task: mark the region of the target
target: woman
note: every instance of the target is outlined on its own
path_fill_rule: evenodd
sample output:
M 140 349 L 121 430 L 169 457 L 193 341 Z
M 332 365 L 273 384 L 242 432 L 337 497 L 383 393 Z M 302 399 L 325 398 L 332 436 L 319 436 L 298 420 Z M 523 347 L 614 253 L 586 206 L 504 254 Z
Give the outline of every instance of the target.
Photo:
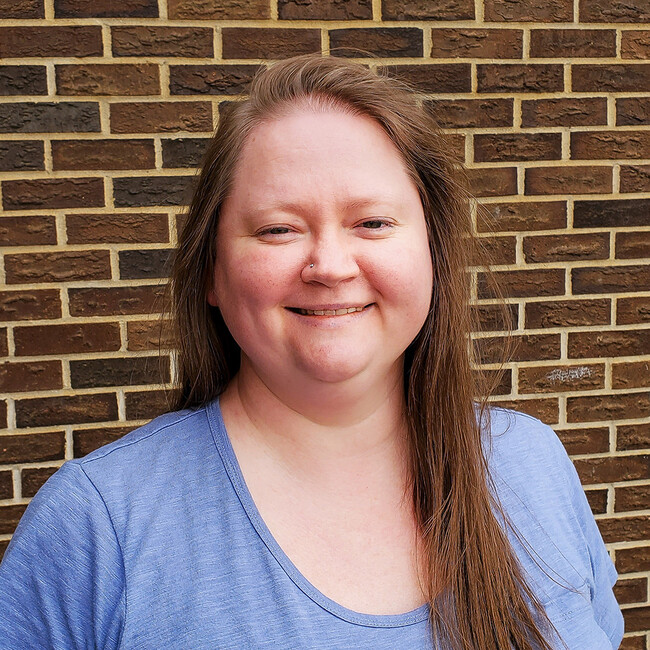
M 441 138 L 414 94 L 358 65 L 310 55 L 280 62 L 257 77 L 248 101 L 236 104 L 224 115 L 208 153 L 178 249 L 173 276 L 175 313 L 179 331 L 177 412 L 162 417 L 83 459 L 67 463 L 33 499 L 2 564 L 1 647 L 202 648 L 615 648 L 622 637 L 622 617 L 610 589 L 616 577 L 572 465 L 552 430 L 531 417 L 475 403 L 481 389 L 471 368 L 469 290 L 471 216 Z

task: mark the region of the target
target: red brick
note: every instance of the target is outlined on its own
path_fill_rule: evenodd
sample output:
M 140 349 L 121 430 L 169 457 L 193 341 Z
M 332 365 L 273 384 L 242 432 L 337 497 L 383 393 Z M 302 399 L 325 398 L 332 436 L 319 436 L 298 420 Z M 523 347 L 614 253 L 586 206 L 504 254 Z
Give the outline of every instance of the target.
M 170 91 L 172 95 L 240 95 L 246 93 L 249 85 L 258 69 L 259 65 L 247 64 L 205 64 L 201 65 L 170 65 Z
M 5 58 L 40 57 L 76 57 L 99 56 L 103 55 L 102 34 L 101 27 L 89 25 L 79 26 L 52 26 L 42 27 L 34 25 L 4 27 L 0 28 L 0 57 Z
M 585 493 L 590 507 L 593 514 L 602 514 L 606 513 L 607 509 L 608 489 L 596 489 L 594 490 L 587 490 Z
M 0 534 L 12 534 L 14 531 L 27 506 L 23 503 L 18 505 L 4 505 L 0 506 Z
M 119 325 L 115 323 L 81 323 L 75 324 L 44 325 L 15 327 L 14 336 L 17 356 L 34 355 L 56 355 L 120 350 L 120 338 Z
M 159 319 L 154 320 L 132 321 L 128 321 L 127 328 L 128 349 L 132 351 L 157 350 L 164 350 L 173 348 L 173 336 L 168 321 L 163 321 Z
M 40 462 L 63 459 L 65 451 L 65 434 L 62 430 L 57 432 L 16 435 L 0 435 L 0 455 L 2 462 L 8 464 L 19 463 Z
M 421 20 L 425 19 L 442 20 L 462 20 L 471 19 L 475 17 L 473 0 L 440 0 L 434 3 L 427 0 L 382 0 L 382 20 Z M 298 0 L 281 0 L 281 2 L 286 1 L 299 4 Z M 371 15 L 366 17 L 371 19 Z
M 43 0 L 4 0 L 0 7 L 0 19 L 23 19 L 44 18 L 44 4 Z
M 543 195 L 605 193 L 612 193 L 612 169 L 607 166 L 559 166 L 557 167 L 537 167 L 526 169 L 525 174 L 525 195 Z
M 531 21 L 550 22 L 569 22 L 573 20 L 573 0 L 485 0 L 485 21 L 502 21 L 506 22 L 517 21 L 527 22 Z
M 222 55 L 224 59 L 281 59 L 297 55 L 315 52 L 320 52 L 321 46 L 320 30 L 315 29 L 267 28 L 243 27 L 223 27 L 222 32 Z
M 0 291 L 0 321 L 41 320 L 62 317 L 60 294 L 58 289 L 46 289 L 42 290 L 32 290 Z
M 650 387 L 650 360 L 645 361 L 616 363 L 612 364 L 612 385 L 613 389 L 633 388 Z
M 268 0 L 168 0 L 168 17 L 173 20 L 250 20 L 270 18 L 270 6 Z
M 607 124 L 607 98 L 580 98 L 554 98 L 534 100 L 523 100 L 521 104 L 522 122 L 522 127 L 568 126 L 601 125 Z
M 376 56 L 389 57 L 423 57 L 423 31 L 418 28 L 393 28 L 373 27 L 367 28 L 333 29 L 329 33 L 330 53 L 334 56 L 357 57 L 365 57 L 368 51 Z
M 104 203 L 104 187 L 102 178 L 85 178 L 53 179 L 26 180 L 4 180 L 2 184 L 3 206 L 5 210 L 14 210 L 70 208 L 87 207 L 102 207 Z
M 499 197 L 517 194 L 517 169 L 514 167 L 502 167 L 498 168 L 472 168 L 465 170 L 470 184 L 470 189 L 474 196 L 481 197 Z
M 513 99 L 435 99 L 425 101 L 426 107 L 434 116 L 438 125 L 444 128 L 464 128 L 513 126 Z
M 558 92 L 564 90 L 563 69 L 562 65 L 556 64 L 477 64 L 478 92 Z
M 52 149 L 53 169 L 58 170 L 86 170 L 153 169 L 155 165 L 155 153 L 153 140 L 139 140 L 113 139 L 111 140 L 52 140 Z
M 18 217 L 4 217 L 0 218 L 0 246 L 18 246 L 41 245 L 56 244 L 57 240 L 55 218 L 52 216 L 22 216 Z
M 530 57 L 562 58 L 581 57 L 616 57 L 616 30 L 576 29 L 533 29 L 531 32 L 530 51 Z
M 646 606 L 627 608 L 623 610 L 625 629 L 627 632 L 640 631 L 647 631 L 650 627 L 650 606 Z M 646 528 L 650 529 L 650 525 Z
M 650 455 L 621 455 L 611 457 L 580 459 L 574 460 L 574 464 L 583 484 L 609 483 L 630 480 L 636 480 L 650 478 Z M 571 400 L 582 400 L 593 399 L 590 397 L 579 397 L 567 399 Z
M 587 365 L 557 366 L 543 366 L 519 367 L 519 393 L 523 394 L 530 393 L 554 393 L 567 391 L 588 390 L 604 388 L 604 376 L 605 370 L 603 364 L 591 364 Z
M 570 300 L 529 302 L 525 306 L 525 329 L 533 329 L 551 327 L 566 327 L 606 325 L 610 324 L 610 299 L 576 300 Z
M 574 205 L 574 217 L 573 224 L 575 228 L 610 228 L 648 225 L 648 210 L 650 210 L 650 199 L 627 199 L 623 200 L 594 200 L 576 201 Z
M 67 241 L 72 244 L 109 243 L 156 243 L 169 241 L 168 219 L 166 214 L 158 213 L 114 213 L 112 214 L 74 214 L 66 215 Z
M 432 46 L 430 56 L 434 58 L 472 58 L 503 59 L 521 59 L 523 50 L 523 31 L 519 29 L 483 29 L 469 28 L 437 29 L 433 28 L 431 32 Z
M 95 393 L 91 394 L 25 399 L 17 400 L 15 404 L 17 425 L 21 427 L 33 427 L 75 424 L 90 422 L 112 421 L 116 420 L 118 416 L 116 395 L 112 393 Z
M 385 72 L 392 76 L 406 82 L 421 92 L 444 93 L 456 93 L 469 92 L 471 88 L 471 63 L 445 63 L 443 64 L 409 64 L 385 66 L 379 69 L 381 73 Z
M 615 512 L 621 512 L 640 510 L 645 510 L 650 509 L 650 485 L 640 485 L 636 486 L 629 486 L 616 488 L 615 493 Z M 645 591 L 643 597 L 641 600 L 645 600 Z
M 642 64 L 577 64 L 572 66 L 572 85 L 571 90 L 575 92 L 639 92 L 650 91 L 650 63 Z
M 596 332 L 568 332 L 568 358 L 587 358 L 591 357 L 598 358 L 645 355 L 650 354 L 650 329 L 608 331 Z
M 511 360 L 515 362 L 560 359 L 560 334 L 528 334 L 526 335 L 512 335 L 512 341 L 514 348 Z M 480 364 L 500 362 L 507 341 L 505 337 L 494 336 L 475 339 L 475 345 L 480 352 Z
M 71 316 L 95 316 L 137 314 L 160 313 L 164 306 L 163 298 L 164 288 L 159 285 L 143 285 L 132 287 L 113 287 L 69 289 L 69 307 Z
M 645 60 L 650 59 L 650 30 L 622 30 L 621 57 L 624 59 L 636 59 Z
M 29 498 L 35 496 L 36 493 L 49 478 L 54 474 L 58 467 L 40 467 L 38 468 L 23 468 L 21 472 L 21 478 L 22 496 Z
M 11 363 L 0 363 L 0 392 L 10 393 L 15 392 L 46 390 L 62 388 L 62 369 L 60 361 L 32 361 L 34 362 Z
M 626 98 L 616 99 L 616 126 L 626 125 L 633 126 L 650 124 L 650 97 L 634 97 Z
M 650 158 L 650 131 L 626 131 L 614 132 L 593 131 L 589 132 L 571 133 L 571 158 L 576 159 L 617 159 L 628 158 L 632 159 L 645 158 Z
M 212 108 L 210 102 L 159 102 L 117 103 L 111 106 L 110 119 L 111 133 L 146 133 L 187 131 L 192 132 L 212 132 Z
M 625 22 L 638 23 L 646 21 L 650 21 L 650 9 L 645 0 L 599 0 L 596 2 L 593 0 L 580 0 L 579 4 L 580 20 L 583 22 Z
M 487 204 L 482 206 L 478 213 L 478 232 L 504 231 L 535 231 L 565 228 L 567 224 L 567 210 L 565 201 L 549 201 L 547 202 L 526 202 Z
M 644 393 L 567 397 L 567 422 L 614 421 L 622 419 L 641 418 L 650 418 L 650 392 Z M 648 458 L 646 456 L 646 466 Z M 650 474 L 646 477 L 650 478 Z
M 632 291 L 650 291 L 650 265 L 636 266 L 617 266 L 607 267 L 585 267 L 575 268 L 571 270 L 573 294 L 625 292 Z
M 650 546 L 638 546 L 636 547 L 620 548 L 616 550 L 616 558 L 615 562 L 618 573 L 633 573 L 637 572 L 650 571 Z
M 213 29 L 209 27 L 199 27 L 133 26 L 111 26 L 112 53 L 114 57 L 127 56 L 195 57 L 213 57 Z
M 151 419 L 163 413 L 168 412 L 171 408 L 171 404 L 168 393 L 163 390 L 150 390 L 146 391 L 125 392 L 126 419 L 133 420 Z
M 131 431 L 133 427 L 113 427 L 109 428 L 100 428 L 80 429 L 73 431 L 73 453 L 75 458 L 82 457 L 104 445 L 117 440 L 127 433 Z
M 160 91 L 159 68 L 154 64 L 76 64 L 72 65 L 55 65 L 56 75 L 56 86 L 58 95 L 158 95 Z
M 581 260 L 588 259 L 607 259 L 609 255 L 609 233 L 590 233 L 588 234 L 529 236 L 523 238 L 523 249 L 526 263 Z
M 45 253 L 33 253 L 13 254 L 5 256 L 6 280 L 8 284 L 42 282 L 60 282 L 90 280 L 110 279 L 111 275 L 109 250 L 91 250 L 89 251 L 68 251 Z
M 102 17 L 124 17 L 131 18 L 142 17 L 153 18 L 158 17 L 158 5 L 156 0 L 121 0 L 118 4 L 110 0 L 54 0 L 54 8 L 55 18 L 79 18 Z
M 496 400 L 492 403 L 503 408 L 516 410 L 527 414 L 539 419 L 548 424 L 553 424 L 557 423 L 559 416 L 559 411 L 558 400 L 555 398 L 540 398 L 536 399 L 503 400 L 503 399 Z
M 616 233 L 616 257 L 620 259 L 645 259 L 650 258 L 650 231 L 642 231 L 638 232 L 622 232 Z
M 557 430 L 556 432 L 568 453 L 573 455 L 580 454 L 606 453 L 609 449 L 609 431 L 607 427 L 595 427 L 593 428 L 581 428 Z
M 617 313 L 616 324 L 621 324 L 644 323 L 650 322 L 650 298 L 644 296 L 631 298 L 619 298 L 617 301 Z
M 527 134 L 475 134 L 474 139 L 474 161 L 479 162 L 494 162 L 544 160 L 553 160 L 562 158 L 561 139 L 561 133 L 539 133 Z
M 555 268 L 544 268 L 542 269 L 525 269 L 509 271 L 500 271 L 494 272 L 494 278 L 506 297 L 535 297 L 561 295 L 565 294 L 565 283 L 564 270 Z M 485 273 L 479 272 L 477 276 L 477 290 L 479 298 L 495 297 L 490 279 Z
M 650 448 L 650 423 L 638 423 L 640 424 L 622 425 L 617 426 L 617 450 L 634 450 Z

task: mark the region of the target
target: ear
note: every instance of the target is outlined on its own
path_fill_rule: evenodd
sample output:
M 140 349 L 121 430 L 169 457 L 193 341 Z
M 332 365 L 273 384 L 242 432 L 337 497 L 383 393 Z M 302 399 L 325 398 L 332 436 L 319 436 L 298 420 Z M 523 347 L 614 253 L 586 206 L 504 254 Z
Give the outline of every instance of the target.
M 206 298 L 209 305 L 213 307 L 219 307 L 217 294 L 216 290 L 214 286 L 212 286 L 210 290 L 208 292 Z

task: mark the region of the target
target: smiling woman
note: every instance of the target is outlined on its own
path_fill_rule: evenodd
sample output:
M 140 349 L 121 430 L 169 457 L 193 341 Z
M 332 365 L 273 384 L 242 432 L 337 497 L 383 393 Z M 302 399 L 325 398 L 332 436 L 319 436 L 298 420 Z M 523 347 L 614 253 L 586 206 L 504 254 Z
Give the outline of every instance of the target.
M 333 58 L 306 55 L 280 62 L 257 75 L 248 100 L 234 104 L 224 114 L 208 152 L 176 254 L 172 281 L 174 315 L 178 330 L 176 410 L 80 460 L 70 461 L 50 479 L 28 508 L 0 568 L 0 646 L 12 647 L 424 649 L 616 649 L 622 637 L 622 617 L 611 589 L 617 578 L 572 465 L 554 432 L 533 417 L 488 406 L 489 382 L 473 367 L 470 265 L 478 260 L 468 199 L 443 139 L 416 95 L 405 87 L 362 66 Z

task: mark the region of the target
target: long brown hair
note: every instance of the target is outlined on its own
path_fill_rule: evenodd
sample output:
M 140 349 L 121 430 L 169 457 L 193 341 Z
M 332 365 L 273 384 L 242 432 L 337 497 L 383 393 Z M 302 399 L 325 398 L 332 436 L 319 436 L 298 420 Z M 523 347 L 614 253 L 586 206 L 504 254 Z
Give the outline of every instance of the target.
M 480 245 L 473 233 L 470 199 L 461 182 L 462 175 L 432 117 L 415 93 L 402 83 L 357 64 L 336 58 L 307 55 L 278 62 L 255 76 L 248 99 L 226 106 L 209 148 L 179 242 L 172 273 L 172 307 L 177 333 L 177 390 L 175 408 L 200 407 L 220 395 L 239 368 L 240 351 L 217 310 L 209 306 L 205 297 L 212 283 L 217 225 L 221 206 L 230 189 L 237 160 L 245 139 L 254 127 L 303 102 L 331 106 L 369 116 L 378 122 L 399 150 L 418 189 L 426 217 L 434 274 L 430 311 L 423 327 L 406 352 L 404 382 L 409 433 L 412 495 L 415 513 L 425 548 L 424 587 L 430 606 L 430 623 L 435 645 L 448 648 L 489 650 L 551 648 L 546 638 L 550 624 L 543 608 L 528 585 L 497 516 L 507 521 L 493 496 L 482 444 L 482 430 L 489 421 L 488 397 L 500 377 L 476 371 L 469 333 L 477 330 L 477 318 L 471 307 L 471 268 L 480 258 Z

